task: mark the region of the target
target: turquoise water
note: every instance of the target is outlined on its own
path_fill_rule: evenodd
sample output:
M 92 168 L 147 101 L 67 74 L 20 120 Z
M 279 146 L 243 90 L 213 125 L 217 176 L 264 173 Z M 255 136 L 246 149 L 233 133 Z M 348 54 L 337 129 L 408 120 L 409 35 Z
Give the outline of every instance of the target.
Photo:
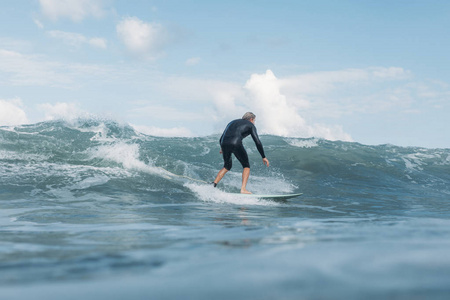
M 212 181 L 222 165 L 217 136 L 190 138 L 156 138 L 137 133 L 129 126 L 110 121 L 80 120 L 76 122 L 47 122 L 25 126 L 0 128 L 0 299 L 362 299 L 448 299 L 450 289 L 450 149 L 405 148 L 391 145 L 369 146 L 348 142 L 261 136 L 271 167 L 265 168 L 251 139 L 245 140 L 253 169 L 247 189 L 259 194 L 303 192 L 301 197 L 282 202 L 237 198 L 228 193 L 240 190 L 241 169 L 237 162 L 216 189 L 201 182 Z

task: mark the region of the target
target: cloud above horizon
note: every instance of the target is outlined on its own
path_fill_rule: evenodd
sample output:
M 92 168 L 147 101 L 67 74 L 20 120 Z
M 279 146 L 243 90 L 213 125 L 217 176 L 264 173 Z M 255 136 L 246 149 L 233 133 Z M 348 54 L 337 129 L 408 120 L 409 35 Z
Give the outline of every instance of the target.
M 154 135 L 181 136 L 203 135 L 222 130 L 223 124 L 232 119 L 241 117 L 245 111 L 252 111 L 258 115 L 258 129 L 260 133 L 297 137 L 317 137 L 333 140 L 353 141 L 352 135 L 342 126 L 342 121 L 345 116 L 384 114 L 390 112 L 409 114 L 420 114 L 424 107 L 446 107 L 445 101 L 450 93 L 447 84 L 436 82 L 414 82 L 411 72 L 397 67 L 376 67 L 361 69 L 347 69 L 334 71 L 305 73 L 292 76 L 278 77 L 270 70 L 249 75 L 248 80 L 234 81 L 219 80 L 164 75 L 142 67 L 117 68 L 105 65 L 78 64 L 66 63 L 45 56 L 24 54 L 18 52 L 0 49 L 0 72 L 5 83 L 18 86 L 43 86 L 75 89 L 87 84 L 86 79 L 91 78 L 92 85 L 100 87 L 104 84 L 114 86 L 146 83 L 143 95 L 153 95 L 139 104 L 120 106 L 126 109 L 126 117 L 138 126 L 145 124 Z M 49 120 L 58 116 L 70 115 L 71 107 L 56 103 L 38 104 L 45 116 L 31 121 Z M 18 124 L 28 121 L 25 108 L 17 102 L 2 105 L 18 112 L 16 121 L 11 117 L 3 117 L 5 124 Z M 175 121 L 179 122 L 172 128 L 161 128 Z M 152 123 L 139 124 L 136 120 L 153 120 Z M 201 123 L 205 124 L 199 131 L 195 126 Z M 416 102 L 419 97 L 423 102 Z M 163 125 L 158 121 L 166 121 Z
M 8 83 L 12 85 L 20 85 L 18 86 L 33 85 L 42 86 L 46 85 L 50 86 L 63 85 L 67 85 L 73 82 L 71 78 L 67 74 L 67 70 L 63 64 L 53 61 L 44 60 L 41 56 L 35 55 L 23 54 L 19 52 L 2 49 L 0 49 L 0 71 L 8 76 L 5 76 L 4 83 Z
M 260 74 L 254 72 L 244 83 L 217 80 L 174 77 L 161 81 L 158 85 L 162 92 L 180 103 L 179 113 L 193 114 L 189 108 L 195 103 L 195 107 L 202 106 L 209 116 L 216 130 L 221 131 L 224 123 L 235 118 L 240 118 L 245 111 L 252 111 L 257 114 L 258 129 L 261 133 L 295 137 L 317 137 L 332 140 L 353 141 L 352 137 L 340 123 L 341 117 L 347 115 L 377 114 L 392 111 L 416 111 L 411 108 L 414 104 L 411 99 L 416 92 L 416 84 L 411 84 L 412 72 L 396 67 L 374 67 L 362 69 L 348 69 L 335 71 L 307 73 L 279 78 L 270 70 Z M 157 110 L 146 110 L 150 112 L 168 110 L 162 103 Z M 136 112 L 152 106 L 148 104 L 132 110 Z M 158 114 L 158 119 L 164 119 L 167 114 Z M 380 86 L 388 86 L 381 90 Z
M 55 21 L 61 18 L 68 18 L 73 21 L 78 22 L 82 20 L 88 16 L 93 16 L 97 18 L 103 16 L 105 13 L 103 6 L 102 0 L 39 0 L 40 5 L 42 13 L 48 18 Z
M 56 30 L 51 30 L 46 33 L 52 38 L 59 39 L 65 43 L 71 46 L 75 47 L 79 47 L 85 44 L 89 45 L 94 48 L 105 49 L 107 48 L 107 43 L 106 39 L 97 37 L 89 38 L 79 33 L 67 32 Z
M 250 109 L 257 115 L 258 125 L 262 133 L 290 137 L 317 137 L 332 140 L 352 141 L 351 136 L 343 131 L 342 127 L 335 125 L 330 127 L 318 124 L 308 124 L 300 114 L 297 103 L 282 93 L 280 88 L 281 82 L 270 69 L 263 74 L 252 74 L 250 78 L 246 83 L 244 87 L 249 93 L 250 104 L 246 106 Z
M 129 53 L 139 58 L 143 58 L 151 60 L 158 58 L 164 54 L 164 48 L 169 42 L 169 34 L 165 27 L 157 23 L 151 23 L 145 22 L 136 17 L 125 17 L 116 25 L 116 31 L 119 39 L 124 45 Z
M 20 98 L 16 98 L 14 99 L 4 100 L 0 99 L 0 126 L 9 126 L 20 125 L 30 123 L 23 108 L 23 104 Z
M 44 121 L 49 121 L 62 119 L 68 121 L 76 119 L 82 117 L 88 117 L 89 113 L 86 112 L 79 108 L 77 104 L 73 103 L 59 102 L 54 104 L 47 103 L 39 104 L 38 109 L 44 112 Z

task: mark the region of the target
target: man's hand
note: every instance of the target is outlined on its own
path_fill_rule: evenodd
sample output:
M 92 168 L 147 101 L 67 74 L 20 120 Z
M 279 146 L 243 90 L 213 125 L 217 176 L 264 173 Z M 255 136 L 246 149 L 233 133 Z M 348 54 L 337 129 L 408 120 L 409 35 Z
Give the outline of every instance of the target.
M 269 160 L 267 158 L 263 158 L 263 162 L 268 168 L 269 166 Z
M 221 148 L 220 150 L 220 154 L 224 153 L 223 152 Z

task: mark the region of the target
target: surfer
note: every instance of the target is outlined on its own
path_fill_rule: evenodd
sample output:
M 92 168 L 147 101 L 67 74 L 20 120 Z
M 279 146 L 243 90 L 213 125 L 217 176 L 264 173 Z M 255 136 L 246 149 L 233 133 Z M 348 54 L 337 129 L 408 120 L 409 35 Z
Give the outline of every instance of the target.
M 256 117 L 252 112 L 248 112 L 240 119 L 231 121 L 226 127 L 220 139 L 220 144 L 221 148 L 220 152 L 223 156 L 224 162 L 224 166 L 218 173 L 213 183 L 215 188 L 219 182 L 232 167 L 232 159 L 231 154 L 234 154 L 241 164 L 243 168 L 241 193 L 252 194 L 246 188 L 247 183 L 250 173 L 250 166 L 247 153 L 243 145 L 242 140 L 249 135 L 251 135 L 262 158 L 264 164 L 269 168 L 269 160 L 265 157 L 264 150 L 256 131 L 255 122 Z

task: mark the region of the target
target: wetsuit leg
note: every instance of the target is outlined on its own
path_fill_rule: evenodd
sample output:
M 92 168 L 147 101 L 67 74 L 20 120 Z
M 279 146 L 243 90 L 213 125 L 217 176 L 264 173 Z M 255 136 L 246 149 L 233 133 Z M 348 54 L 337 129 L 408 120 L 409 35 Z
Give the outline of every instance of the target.
M 233 148 L 228 145 L 222 145 L 222 151 L 224 163 L 224 168 L 228 170 L 228 171 L 231 170 L 232 166 L 232 157 L 231 157 Z
M 245 168 L 250 168 L 250 166 L 248 156 L 246 151 L 242 144 L 238 145 L 236 145 L 233 152 L 236 157 L 242 165 L 244 169 Z

